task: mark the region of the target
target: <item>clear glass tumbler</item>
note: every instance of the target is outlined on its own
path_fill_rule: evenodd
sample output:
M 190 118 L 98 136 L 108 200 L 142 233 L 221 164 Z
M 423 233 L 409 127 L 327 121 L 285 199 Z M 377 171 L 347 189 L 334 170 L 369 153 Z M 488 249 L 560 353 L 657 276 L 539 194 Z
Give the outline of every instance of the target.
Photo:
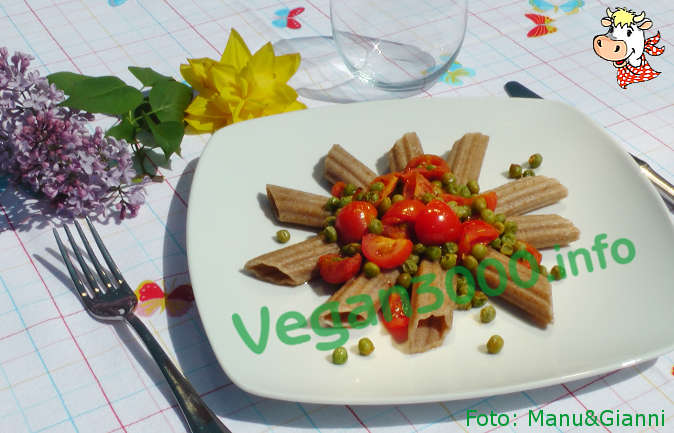
M 467 0 L 331 0 L 331 24 L 335 46 L 345 65 L 355 77 L 372 86 L 391 92 L 408 92 L 427 88 L 450 67 L 461 47 L 466 30 L 467 14 Z

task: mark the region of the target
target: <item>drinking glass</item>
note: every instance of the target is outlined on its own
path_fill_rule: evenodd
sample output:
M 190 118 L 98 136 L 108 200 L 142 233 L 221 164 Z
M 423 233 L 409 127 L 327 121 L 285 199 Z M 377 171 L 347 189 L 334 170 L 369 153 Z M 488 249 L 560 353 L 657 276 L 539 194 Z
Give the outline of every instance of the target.
M 465 35 L 467 18 L 467 0 L 330 0 L 330 10 L 331 36 L 306 37 L 281 40 L 273 45 L 278 54 L 298 52 L 302 55 L 301 67 L 289 83 L 304 97 L 335 102 L 347 102 L 376 99 L 402 98 L 419 93 L 431 87 L 437 80 L 451 66 L 459 51 Z

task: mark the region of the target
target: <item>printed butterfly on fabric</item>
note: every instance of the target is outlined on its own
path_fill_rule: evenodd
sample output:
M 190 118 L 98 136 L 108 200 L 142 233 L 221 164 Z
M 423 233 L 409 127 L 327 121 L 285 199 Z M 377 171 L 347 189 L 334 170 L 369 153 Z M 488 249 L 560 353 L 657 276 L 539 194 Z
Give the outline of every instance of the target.
M 563 3 L 559 5 L 551 3 L 545 0 L 529 0 L 529 4 L 537 11 L 541 13 L 549 12 L 551 10 L 556 13 L 560 10 L 565 13 L 569 15 L 577 13 L 585 4 L 585 0 L 570 0 Z
M 472 68 L 464 67 L 460 62 L 453 62 L 444 74 L 440 75 L 437 81 L 452 85 L 462 85 L 461 77 L 470 77 L 475 76 L 476 72 Z M 423 71 L 424 75 L 433 73 L 439 69 L 439 66 L 434 66 Z M 440 59 L 443 63 L 449 61 L 450 56 L 441 54 Z
M 294 18 L 301 14 L 305 9 L 302 7 L 298 7 L 291 10 L 288 8 L 279 9 L 273 13 L 280 18 L 272 21 L 273 25 L 280 28 L 301 29 L 301 23 Z
M 120 6 L 126 2 L 128 0 L 108 0 L 108 4 L 113 7 Z
M 194 297 L 191 285 L 187 284 L 183 284 L 175 288 L 166 295 L 159 285 L 153 281 L 145 280 L 140 283 L 135 291 L 138 302 L 135 312 L 139 315 L 145 317 L 153 316 L 157 311 L 162 312 L 166 309 L 169 316 L 175 317 L 183 315 L 189 310 L 193 303 Z
M 543 36 L 547 34 L 555 33 L 557 30 L 557 28 L 549 24 L 555 20 L 546 16 L 534 14 L 525 14 L 526 17 L 537 25 L 527 33 L 527 37 L 531 38 Z

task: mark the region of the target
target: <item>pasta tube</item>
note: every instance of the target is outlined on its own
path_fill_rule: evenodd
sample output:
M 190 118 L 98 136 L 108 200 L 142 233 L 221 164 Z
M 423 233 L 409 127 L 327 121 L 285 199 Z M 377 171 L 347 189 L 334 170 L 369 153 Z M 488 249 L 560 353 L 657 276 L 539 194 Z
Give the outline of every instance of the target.
M 333 183 L 340 181 L 347 183 L 351 183 L 364 188 L 368 186 L 376 176 L 376 174 L 342 147 L 338 144 L 334 144 L 329 151 L 325 160 L 325 178 Z
M 405 134 L 399 139 L 395 143 L 389 152 L 389 164 L 391 172 L 395 172 L 402 171 L 407 165 L 410 160 L 423 154 L 423 150 L 419 138 L 415 132 L 410 132 Z
M 552 247 L 556 245 L 564 246 L 574 241 L 579 239 L 580 233 L 579 229 L 570 221 L 556 214 L 550 214 L 548 215 L 530 215 L 514 216 L 507 219 L 516 223 L 518 228 L 516 235 L 517 239 L 524 241 L 539 249 Z
M 305 241 L 259 256 L 250 260 L 245 264 L 244 269 L 250 272 L 259 279 L 276 284 L 292 286 L 296 286 L 304 283 L 311 279 L 314 274 L 318 260 L 321 255 L 332 253 L 337 254 L 340 250 L 336 243 L 327 243 L 317 236 L 313 236 Z
M 319 195 L 269 184 L 266 186 L 267 196 L 271 204 L 274 215 L 279 221 L 289 223 L 299 224 L 310 227 L 321 227 L 326 217 L 332 214 L 323 208 L 329 197 Z
M 455 142 L 447 158 L 447 162 L 459 185 L 463 185 L 472 180 L 478 180 L 489 139 L 489 137 L 480 133 L 467 133 L 462 138 Z
M 507 216 L 514 216 L 523 214 L 555 203 L 568 195 L 568 189 L 555 179 L 543 176 L 532 176 L 526 177 L 507 183 L 492 190 L 497 194 L 497 200 L 496 213 L 503 213 Z

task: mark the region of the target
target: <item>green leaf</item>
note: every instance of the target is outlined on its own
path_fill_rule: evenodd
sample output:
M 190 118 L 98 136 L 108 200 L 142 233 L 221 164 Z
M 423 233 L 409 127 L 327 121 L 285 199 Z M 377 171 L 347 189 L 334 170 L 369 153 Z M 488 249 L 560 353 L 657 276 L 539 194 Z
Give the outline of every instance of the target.
M 123 139 L 130 143 L 136 142 L 136 128 L 131 122 L 128 118 L 124 117 L 120 122 L 106 131 L 106 135 L 114 137 L 118 139 Z
M 92 78 L 92 77 L 71 72 L 57 72 L 47 76 L 49 83 L 54 85 L 65 93 L 70 95 L 75 84 L 85 79 Z
M 185 110 L 192 100 L 193 93 L 191 88 L 181 83 L 174 81 L 161 81 L 156 83 L 149 93 L 149 99 L 152 110 L 160 121 L 171 121 L 182 122 Z
M 117 77 L 109 76 L 82 79 L 75 82 L 69 92 L 70 96 L 63 104 L 63 105 L 84 110 L 93 113 L 101 113 L 111 115 L 119 115 L 127 113 L 131 110 L 135 109 L 143 100 L 143 94 L 137 89 L 129 86 Z
M 156 124 L 148 115 L 144 114 L 144 118 L 148 125 L 155 141 L 163 151 L 165 156 L 167 159 L 174 153 L 180 154 L 180 146 L 184 133 L 184 123 L 176 121 L 167 121 Z
M 128 69 L 145 87 L 149 87 L 154 86 L 157 82 L 165 80 L 173 80 L 172 78 L 158 73 L 150 68 L 145 67 L 141 67 L 129 66 Z

